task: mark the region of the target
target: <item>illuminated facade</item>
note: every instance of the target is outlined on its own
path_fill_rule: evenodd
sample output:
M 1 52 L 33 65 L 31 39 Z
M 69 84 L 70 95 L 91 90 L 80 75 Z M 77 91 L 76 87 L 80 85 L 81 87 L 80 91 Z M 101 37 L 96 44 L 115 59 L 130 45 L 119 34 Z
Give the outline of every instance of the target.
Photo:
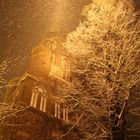
M 56 88 L 57 84 L 63 82 L 69 83 L 70 77 L 70 62 L 68 56 L 62 48 L 62 44 L 65 40 L 65 35 L 58 33 L 50 33 L 39 45 L 32 50 L 32 55 L 29 63 L 29 67 L 26 74 L 21 78 L 19 79 L 18 83 L 20 86 L 15 87 L 9 95 L 6 100 L 12 104 L 19 104 L 25 106 L 27 109 L 20 114 L 24 114 L 22 119 L 26 121 L 22 122 L 21 118 L 13 119 L 10 120 L 14 125 L 17 124 L 25 125 L 25 128 L 22 127 L 18 129 L 16 127 L 8 130 L 9 135 L 5 140 L 9 139 L 12 140 L 29 140 L 27 139 L 34 140 L 57 140 L 58 138 L 61 140 L 78 140 L 78 135 L 73 131 L 64 137 L 59 137 L 67 132 L 70 126 L 70 124 L 74 123 L 74 119 L 69 116 L 72 116 L 70 111 L 66 104 L 60 98 Z M 37 125 L 39 130 L 33 130 L 32 125 Z M 39 136 L 35 136 L 37 132 Z M 27 130 L 26 125 L 29 125 Z M 76 116 L 75 119 L 76 122 Z

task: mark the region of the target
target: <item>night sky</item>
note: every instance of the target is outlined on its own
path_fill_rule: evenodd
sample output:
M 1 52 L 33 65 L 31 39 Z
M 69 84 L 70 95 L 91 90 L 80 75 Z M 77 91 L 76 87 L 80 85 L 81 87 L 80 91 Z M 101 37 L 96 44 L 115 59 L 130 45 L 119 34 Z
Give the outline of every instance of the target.
M 36 46 L 40 40 L 42 38 L 45 36 L 47 32 L 50 32 L 56 30 L 64 32 L 69 32 L 75 29 L 78 24 L 81 11 L 83 5 L 88 3 L 87 2 L 91 0 L 0 0 L 0 54 L 2 59 L 5 55 L 6 56 L 5 52 L 13 53 L 13 50 L 20 51 L 28 51 L 28 48 L 32 48 Z M 10 48 L 11 50 L 8 49 Z
M 68 33 L 75 29 L 78 25 L 83 5 L 88 4 L 90 0 L 0 0 L 0 63 L 6 59 L 7 61 L 7 59 L 11 61 L 8 65 L 6 73 L 4 74 L 4 78 L 8 81 L 15 77 L 20 76 L 24 73 L 26 72 L 28 65 L 31 49 L 37 46 L 42 38 L 44 38 L 48 32 L 55 31 L 59 31 Z
M 78 24 L 80 17 L 82 7 L 90 2 L 90 0 L 0 0 L 0 62 L 4 60 L 7 57 L 11 57 L 16 58 L 18 54 L 18 56 L 28 56 L 30 53 L 32 48 L 36 46 L 40 41 L 48 32 L 55 31 L 59 31 L 68 33 L 75 29 L 78 25 Z M 21 69 L 23 64 L 24 66 L 24 62 L 20 61 L 20 65 L 18 61 L 16 66 L 20 66 L 15 69 L 15 65 L 12 72 L 13 76 L 15 72 L 20 74 Z M 140 5 L 140 0 L 135 0 L 135 4 L 137 9 L 139 9 Z
M 59 30 L 63 32 L 69 32 L 73 30 L 77 27 L 79 20 L 81 10 L 83 5 L 88 3 L 91 0 L 0 0 L 0 56 L 5 55 L 5 51 L 6 49 L 6 52 L 9 47 L 14 48 L 21 48 L 25 50 L 26 51 L 25 47 L 26 48 L 34 47 L 39 42 L 41 38 L 45 36 L 46 33 L 55 30 Z M 137 9 L 140 7 L 140 0 L 135 0 L 136 5 Z

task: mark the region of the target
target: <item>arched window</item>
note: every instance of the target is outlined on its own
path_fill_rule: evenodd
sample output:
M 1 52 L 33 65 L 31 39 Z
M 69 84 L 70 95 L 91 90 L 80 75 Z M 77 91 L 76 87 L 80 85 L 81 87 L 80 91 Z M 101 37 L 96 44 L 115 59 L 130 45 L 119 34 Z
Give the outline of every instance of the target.
M 54 51 L 55 50 L 57 46 L 57 42 L 55 40 L 50 43 L 51 47 L 51 50 Z
M 30 102 L 30 106 L 34 107 L 35 109 L 37 105 L 38 94 L 39 94 L 34 88 L 32 91 L 31 101 Z
M 64 106 L 60 105 L 60 103 L 56 102 L 55 103 L 55 111 L 54 116 L 59 119 L 63 119 L 65 122 L 68 122 L 69 118 L 68 117 L 69 112 L 68 114 L 68 108 Z M 61 114 L 62 112 L 62 116 Z M 63 118 L 61 118 L 61 117 L 62 117 Z
M 51 49 L 51 51 L 55 51 L 56 47 L 57 49 L 57 44 L 56 40 L 48 40 L 47 43 L 47 47 Z
M 56 102 L 55 103 L 55 112 L 54 116 L 59 119 L 60 119 L 60 104 Z
M 63 120 L 67 122 L 68 122 L 68 108 L 63 106 Z
M 46 112 L 47 100 L 47 95 L 45 89 L 41 87 L 36 87 L 32 90 L 32 94 L 30 102 L 30 106 L 31 106 L 35 108 L 37 108 L 37 104 L 39 105 L 39 108 L 38 109 L 41 111 Z
M 40 111 L 46 112 L 46 108 L 47 98 L 45 96 L 41 95 L 40 107 Z

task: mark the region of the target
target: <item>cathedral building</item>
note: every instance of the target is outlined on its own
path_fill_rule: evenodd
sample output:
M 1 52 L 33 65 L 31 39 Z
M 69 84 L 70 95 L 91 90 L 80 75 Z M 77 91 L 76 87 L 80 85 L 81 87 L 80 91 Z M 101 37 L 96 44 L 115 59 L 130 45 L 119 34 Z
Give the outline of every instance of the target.
M 22 77 L 13 79 L 10 84 L 14 83 L 15 86 L 8 88 L 6 94 L 5 101 L 13 105 L 19 105 L 24 107 L 24 109 L 20 110 L 15 114 L 3 121 L 6 123 L 11 125 L 4 125 L 2 128 L 3 137 L 1 138 L 4 140 L 76 140 L 80 139 L 81 135 L 80 130 L 75 127 L 71 131 L 71 128 L 78 118 L 77 115 L 70 111 L 66 104 L 61 98 L 58 93 L 56 88 L 58 84 L 70 84 L 71 77 L 70 72 L 70 59 L 68 55 L 63 48 L 62 44 L 65 40 L 66 36 L 58 32 L 52 32 L 47 35 L 45 39 L 43 39 L 39 45 L 32 50 L 31 56 L 28 67 L 27 71 Z

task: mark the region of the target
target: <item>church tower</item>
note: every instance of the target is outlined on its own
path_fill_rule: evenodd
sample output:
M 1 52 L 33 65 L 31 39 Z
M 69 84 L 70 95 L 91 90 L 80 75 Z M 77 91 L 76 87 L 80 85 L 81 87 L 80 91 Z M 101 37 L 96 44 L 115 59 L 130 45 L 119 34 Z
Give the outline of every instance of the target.
M 23 140 L 22 139 L 26 140 L 30 139 L 31 140 L 48 140 L 48 139 L 52 140 L 56 139 L 66 132 L 63 130 L 68 130 L 71 125 L 76 121 L 76 117 L 74 117 L 73 112 L 71 113 L 65 102 L 62 99 L 56 88 L 58 84 L 64 83 L 69 84 L 70 79 L 70 59 L 63 47 L 63 42 L 64 44 L 66 38 L 65 34 L 58 32 L 52 32 L 47 34 L 47 36 L 40 42 L 38 46 L 32 49 L 31 56 L 29 63 L 29 66 L 26 73 L 20 78 L 16 79 L 16 81 L 11 82 L 16 83 L 14 88 L 8 90 L 8 94 L 6 97 L 7 102 L 14 105 L 21 105 L 25 107 L 25 110 L 21 111 L 17 114 L 23 117 L 18 117 L 16 119 L 13 115 L 10 119 L 5 121 L 9 121 L 14 124 L 12 128 L 3 128 L 8 131 L 9 135 L 6 139 L 19 140 Z M 73 130 L 65 137 L 61 138 L 61 140 L 78 140 L 77 134 Z M 18 124 L 25 126 L 27 125 L 29 127 L 21 127 L 18 128 L 14 127 Z M 37 130 L 32 128 L 33 125 L 38 126 Z

